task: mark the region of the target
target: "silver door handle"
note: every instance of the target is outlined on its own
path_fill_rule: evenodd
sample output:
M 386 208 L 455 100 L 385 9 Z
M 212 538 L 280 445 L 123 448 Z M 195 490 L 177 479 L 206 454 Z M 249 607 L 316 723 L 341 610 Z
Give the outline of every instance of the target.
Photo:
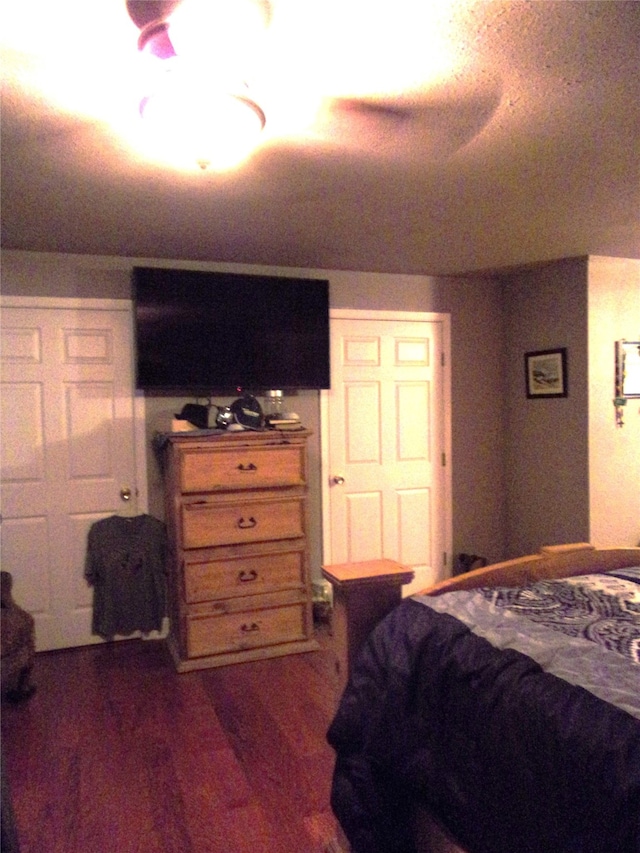
M 333 477 L 333 483 L 336 485 L 343 485 L 345 481 L 344 477 L 338 475 Z

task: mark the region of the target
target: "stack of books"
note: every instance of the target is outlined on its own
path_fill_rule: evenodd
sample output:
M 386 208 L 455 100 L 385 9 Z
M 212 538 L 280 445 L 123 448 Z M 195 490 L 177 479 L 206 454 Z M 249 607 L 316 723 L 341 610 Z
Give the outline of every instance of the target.
M 285 413 L 281 414 L 267 416 L 265 420 L 267 428 L 281 430 L 298 430 L 303 429 L 299 416 L 294 413 Z

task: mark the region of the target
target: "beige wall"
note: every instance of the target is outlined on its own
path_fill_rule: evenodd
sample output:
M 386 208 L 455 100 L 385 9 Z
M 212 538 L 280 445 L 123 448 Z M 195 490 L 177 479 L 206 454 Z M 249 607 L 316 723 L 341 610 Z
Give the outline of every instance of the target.
M 543 545 L 589 540 L 588 375 L 587 344 L 587 258 L 577 258 L 550 263 L 506 275 L 503 280 L 506 324 L 505 347 L 505 394 L 507 399 L 505 461 L 506 530 L 506 557 L 535 552 Z M 566 347 L 568 360 L 568 398 L 530 399 L 526 397 L 524 362 L 525 352 Z
M 474 551 L 496 561 L 503 557 L 504 533 L 504 506 L 502 482 L 503 409 L 502 376 L 503 319 L 501 284 L 491 277 L 443 278 L 342 271 L 312 270 L 197 263 L 174 260 L 161 261 L 137 258 L 78 256 L 2 251 L 2 293 L 9 295 L 111 298 L 131 298 L 130 271 L 135 264 L 163 264 L 193 268 L 269 274 L 282 274 L 329 278 L 331 308 L 451 312 L 452 324 L 453 553 Z M 312 567 L 314 575 L 319 574 L 321 561 L 320 430 L 320 409 L 318 392 L 302 392 L 289 402 L 314 434 L 310 447 L 311 523 Z M 154 430 L 165 427 L 172 414 L 181 410 L 186 398 L 146 397 L 148 452 L 149 510 L 160 517 L 163 511 L 161 474 L 150 446 Z
M 617 338 L 640 339 L 640 262 L 601 258 L 561 260 L 495 276 L 438 277 L 194 263 L 133 258 L 56 255 L 3 251 L 1 257 L 1 293 L 9 295 L 130 298 L 130 269 L 136 264 L 166 264 L 196 268 L 330 278 L 331 308 L 450 312 L 452 341 L 453 553 L 476 552 L 493 561 L 537 550 L 542 544 L 593 539 L 598 544 L 639 544 L 640 529 L 640 400 L 627 405 L 623 429 L 615 428 L 613 414 L 613 344 Z M 569 398 L 554 400 L 527 400 L 524 383 L 524 352 L 566 345 L 569 364 Z M 314 434 L 310 447 L 311 531 L 314 576 L 321 563 L 320 439 L 319 393 L 303 391 L 290 402 Z M 188 399 L 146 398 L 150 512 L 162 515 L 162 481 L 150 444 L 151 437 Z
M 588 267 L 589 414 L 590 526 L 591 542 L 602 547 L 617 545 L 635 546 L 640 544 L 640 399 L 629 399 L 624 409 L 624 426 L 616 427 L 614 405 L 614 343 L 618 340 L 640 341 L 640 261 L 600 257 L 590 257 Z
M 640 400 L 631 400 L 626 407 L 623 428 L 616 427 L 614 408 L 614 344 L 618 339 L 640 340 L 640 260 L 587 257 L 554 262 L 503 275 L 505 318 L 505 393 L 507 400 L 505 427 L 505 557 L 536 551 L 543 544 L 588 540 L 601 547 L 640 544 Z M 526 399 L 524 381 L 524 352 L 567 346 L 569 395 L 566 399 Z

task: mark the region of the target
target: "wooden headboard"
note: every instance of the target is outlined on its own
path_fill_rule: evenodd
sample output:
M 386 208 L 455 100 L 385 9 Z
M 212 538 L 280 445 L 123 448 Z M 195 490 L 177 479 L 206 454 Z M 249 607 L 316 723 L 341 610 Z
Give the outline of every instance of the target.
M 563 545 L 543 546 L 539 554 L 522 557 L 498 563 L 449 578 L 421 591 L 424 595 L 437 595 L 447 592 L 484 587 L 505 586 L 514 587 L 528 584 L 537 580 L 566 577 L 633 566 L 640 566 L 640 547 L 620 548 L 596 548 L 588 543 L 575 543 Z

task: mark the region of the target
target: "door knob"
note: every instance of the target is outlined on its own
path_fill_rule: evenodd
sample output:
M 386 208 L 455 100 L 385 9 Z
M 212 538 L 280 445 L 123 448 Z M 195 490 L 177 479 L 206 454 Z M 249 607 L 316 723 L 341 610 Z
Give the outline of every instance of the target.
M 128 487 L 124 487 L 120 489 L 120 494 L 121 500 L 126 502 L 130 501 L 132 496 L 132 490 Z
M 344 477 L 338 475 L 333 477 L 333 483 L 337 485 L 343 485 L 345 481 Z

